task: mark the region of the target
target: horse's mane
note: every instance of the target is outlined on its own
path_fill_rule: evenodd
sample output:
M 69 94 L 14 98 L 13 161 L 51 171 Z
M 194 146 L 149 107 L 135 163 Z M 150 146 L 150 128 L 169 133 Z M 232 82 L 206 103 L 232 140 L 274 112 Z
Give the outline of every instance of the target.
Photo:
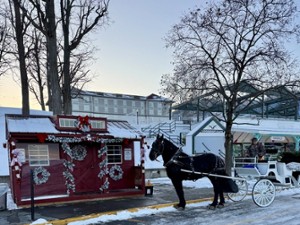
M 173 145 L 171 146 L 177 149 L 180 148 L 178 146 L 174 144 L 175 143 L 170 140 L 165 138 L 162 140 L 168 144 L 169 145 Z
M 173 150 L 174 148 L 174 151 L 179 149 L 182 147 L 179 147 L 170 140 L 169 140 L 165 138 L 163 139 L 166 144 L 166 145 L 170 145 Z M 180 154 L 184 154 L 183 155 L 187 156 L 189 155 L 183 152 Z

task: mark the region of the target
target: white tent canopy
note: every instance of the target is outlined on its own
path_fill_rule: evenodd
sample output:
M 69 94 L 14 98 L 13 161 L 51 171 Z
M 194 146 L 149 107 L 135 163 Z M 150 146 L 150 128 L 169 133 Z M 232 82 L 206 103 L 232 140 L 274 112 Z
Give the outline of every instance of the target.
M 299 150 L 300 132 L 300 121 L 281 119 L 262 119 L 247 117 L 249 118 L 239 118 L 235 120 L 232 129 L 233 139 L 234 143 L 250 143 L 253 137 L 257 137 L 262 142 L 296 143 L 296 150 Z M 210 149 L 214 149 L 214 151 L 218 151 L 220 150 L 224 152 L 224 133 L 225 123 L 220 121 L 214 117 L 208 117 L 197 125 L 194 129 L 189 132 L 186 137 L 186 142 L 185 151 L 192 154 L 201 152 L 205 152 L 205 146 L 210 146 Z M 217 153 L 219 152 L 212 152 Z

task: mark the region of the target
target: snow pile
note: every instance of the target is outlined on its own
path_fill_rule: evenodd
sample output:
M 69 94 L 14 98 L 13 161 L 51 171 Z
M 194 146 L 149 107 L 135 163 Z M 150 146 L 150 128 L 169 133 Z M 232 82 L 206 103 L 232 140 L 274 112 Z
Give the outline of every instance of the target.
M 148 216 L 154 214 L 168 212 L 173 212 L 178 211 L 171 206 L 166 206 L 162 205 L 157 207 L 155 206 L 151 206 L 137 209 L 125 210 L 114 212 L 106 213 L 102 214 L 95 218 L 84 219 L 68 223 L 70 225 L 86 225 L 90 224 L 103 223 L 112 221 L 116 221 L 125 220 L 142 216 Z M 208 178 L 203 178 L 195 182 L 191 181 L 183 181 L 184 187 L 197 188 L 208 188 L 212 186 Z M 300 194 L 300 188 L 288 188 L 290 189 L 282 188 L 276 188 L 276 196 L 284 196 L 291 195 Z M 150 179 L 153 184 L 171 184 L 170 178 L 157 178 L 155 179 Z M 199 201 L 199 202 L 187 204 L 189 208 L 204 207 L 208 205 L 211 201 Z M 251 181 L 248 188 L 248 194 L 244 199 L 251 199 L 252 186 L 253 186 L 255 182 Z M 43 219 L 39 219 L 30 224 L 44 224 L 48 222 Z

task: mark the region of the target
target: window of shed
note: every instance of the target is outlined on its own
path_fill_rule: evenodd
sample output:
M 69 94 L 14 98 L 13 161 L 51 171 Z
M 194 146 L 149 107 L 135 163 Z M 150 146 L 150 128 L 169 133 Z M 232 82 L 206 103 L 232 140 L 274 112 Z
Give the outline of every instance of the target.
M 59 126 L 62 127 L 70 128 L 74 128 L 75 126 L 76 119 L 60 118 L 59 119 Z
M 29 165 L 32 166 L 49 166 L 49 152 L 48 145 L 28 145 L 28 151 Z
M 108 163 L 111 164 L 122 163 L 122 146 L 120 145 L 107 145 L 107 155 Z

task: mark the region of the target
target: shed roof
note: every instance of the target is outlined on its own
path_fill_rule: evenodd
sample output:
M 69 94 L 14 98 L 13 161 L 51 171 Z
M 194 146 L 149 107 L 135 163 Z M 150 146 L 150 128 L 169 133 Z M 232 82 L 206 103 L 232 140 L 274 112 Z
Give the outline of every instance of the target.
M 37 133 L 54 134 L 62 134 L 75 133 L 70 131 L 60 131 L 55 128 L 55 124 L 52 122 L 50 117 L 38 118 L 21 118 L 23 117 L 10 118 L 8 117 L 6 121 L 7 123 L 7 128 L 8 132 L 13 133 L 22 133 L 33 134 Z M 140 136 L 144 134 L 133 127 L 126 121 L 114 121 L 108 120 L 108 133 L 101 133 L 101 135 L 110 135 L 116 138 L 140 138 Z

